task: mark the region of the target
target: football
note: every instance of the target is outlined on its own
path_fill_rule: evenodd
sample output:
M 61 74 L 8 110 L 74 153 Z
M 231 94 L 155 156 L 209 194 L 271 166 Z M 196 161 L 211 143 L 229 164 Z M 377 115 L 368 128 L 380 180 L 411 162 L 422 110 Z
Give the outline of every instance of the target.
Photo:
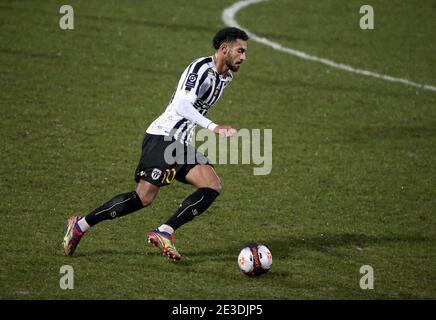
M 256 276 L 268 272 L 271 267 L 272 263 L 272 255 L 269 249 L 265 245 L 256 243 L 250 243 L 240 251 L 238 258 L 238 264 L 241 271 L 245 274 L 249 276 Z

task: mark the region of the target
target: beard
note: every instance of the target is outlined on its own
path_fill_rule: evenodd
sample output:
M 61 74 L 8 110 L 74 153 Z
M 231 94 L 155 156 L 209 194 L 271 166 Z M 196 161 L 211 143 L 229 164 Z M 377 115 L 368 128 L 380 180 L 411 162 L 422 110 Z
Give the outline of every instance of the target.
M 226 57 L 225 64 L 226 62 L 226 65 L 231 71 L 236 72 L 239 70 L 240 64 L 236 64 L 232 63 L 232 59 L 231 61 L 230 57 Z

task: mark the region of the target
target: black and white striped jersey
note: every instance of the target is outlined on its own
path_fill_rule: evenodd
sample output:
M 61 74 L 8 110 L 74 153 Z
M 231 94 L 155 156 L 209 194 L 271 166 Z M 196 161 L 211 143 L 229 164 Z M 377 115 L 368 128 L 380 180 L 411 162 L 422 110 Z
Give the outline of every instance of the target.
M 196 123 L 183 117 L 183 112 L 179 112 L 183 102 L 189 101 L 196 110 L 204 117 L 209 110 L 219 99 L 224 89 L 232 80 L 233 76 L 230 70 L 225 76 L 218 74 L 212 55 L 209 57 L 203 57 L 195 60 L 186 68 L 182 74 L 177 87 L 165 111 L 155 120 L 151 124 L 145 131 L 150 134 L 172 136 L 177 140 L 185 144 L 191 143 L 192 138 L 196 125 Z

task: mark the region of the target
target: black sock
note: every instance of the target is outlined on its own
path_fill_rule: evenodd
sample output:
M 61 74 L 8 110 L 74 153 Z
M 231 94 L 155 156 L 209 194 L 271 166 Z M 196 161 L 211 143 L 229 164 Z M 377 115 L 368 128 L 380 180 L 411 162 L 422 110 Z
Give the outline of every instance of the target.
M 184 200 L 178 209 L 173 215 L 165 224 L 169 225 L 175 230 L 187 222 L 192 220 L 194 217 L 199 215 L 208 209 L 219 193 L 213 189 L 209 188 L 200 188 L 193 193 Z
M 91 226 L 93 226 L 98 223 L 105 220 L 123 216 L 134 212 L 144 207 L 137 193 L 134 191 L 130 192 L 116 196 L 98 208 L 93 211 L 85 217 L 86 222 Z

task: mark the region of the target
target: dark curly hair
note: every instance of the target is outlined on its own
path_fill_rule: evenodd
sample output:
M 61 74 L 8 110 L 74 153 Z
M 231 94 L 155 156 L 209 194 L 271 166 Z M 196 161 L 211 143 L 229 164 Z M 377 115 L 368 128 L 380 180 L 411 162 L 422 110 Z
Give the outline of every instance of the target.
M 246 41 L 249 39 L 249 38 L 245 31 L 235 27 L 227 27 L 217 32 L 212 41 L 212 44 L 215 49 L 218 50 L 221 44 L 225 42 L 231 42 L 237 40 L 235 39 L 240 39 Z

